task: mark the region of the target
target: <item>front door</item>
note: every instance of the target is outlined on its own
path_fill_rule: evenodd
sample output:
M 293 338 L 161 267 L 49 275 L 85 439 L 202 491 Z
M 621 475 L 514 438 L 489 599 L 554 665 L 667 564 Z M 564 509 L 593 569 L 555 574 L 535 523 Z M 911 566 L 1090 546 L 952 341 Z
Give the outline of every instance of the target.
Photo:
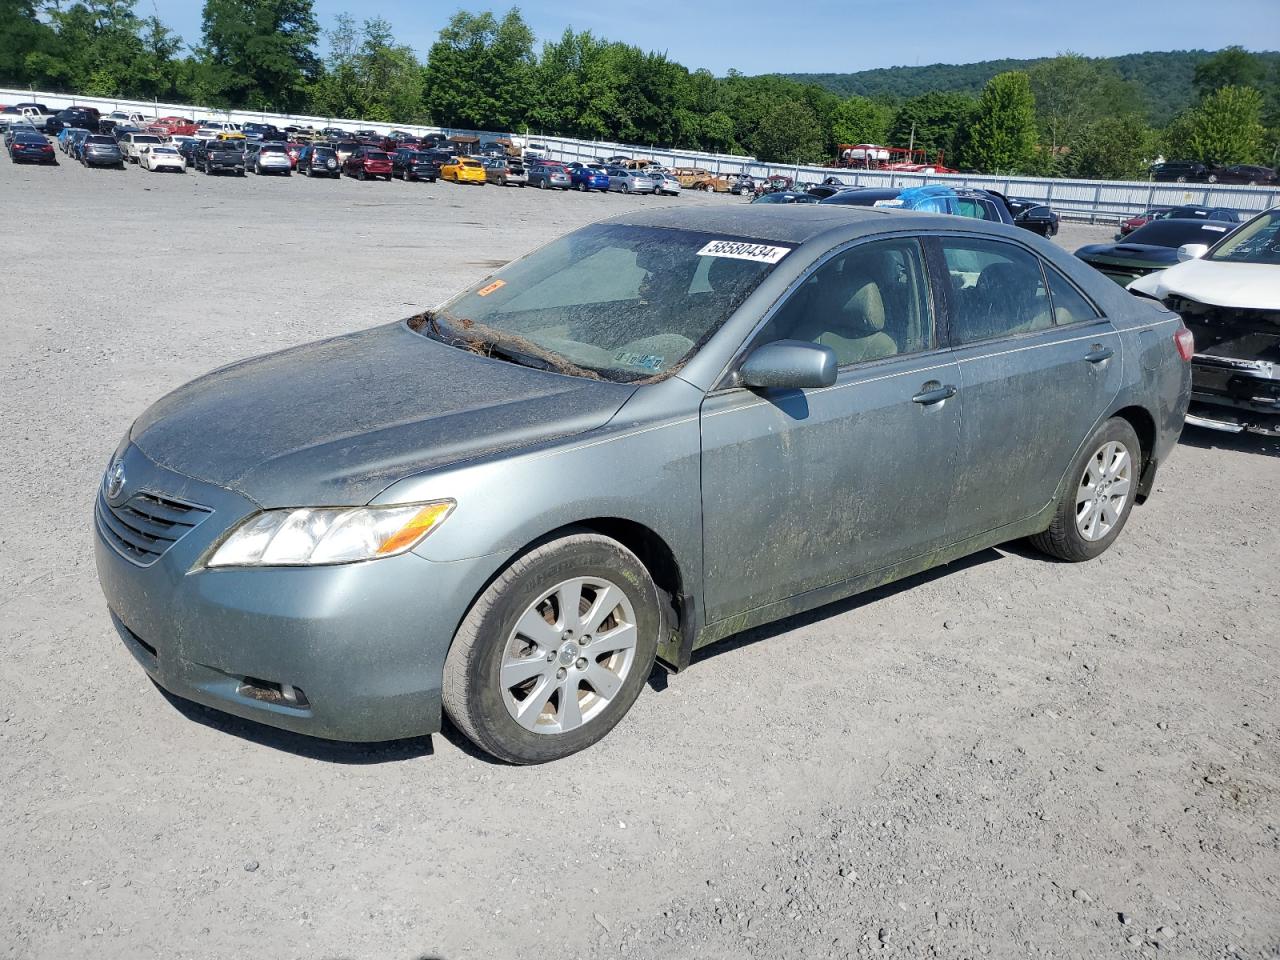
M 764 391 L 730 388 L 709 393 L 702 407 L 702 489 L 707 623 L 863 574 L 928 551 L 945 539 L 948 503 L 954 479 L 959 430 L 957 407 L 952 398 L 960 373 L 949 352 L 937 342 L 921 247 L 913 238 L 860 244 L 838 251 L 809 273 L 770 318 L 752 346 L 787 338 L 821 343 L 834 349 L 841 370 L 834 386 L 810 390 Z
M 950 335 L 960 369 L 958 404 L 962 424 L 957 482 L 950 508 L 952 542 L 1031 517 L 1052 502 L 1059 484 L 1078 449 L 1118 393 L 1122 373 L 1121 340 L 1112 325 L 1060 272 L 1021 245 L 989 238 L 951 236 L 938 239 L 949 276 Z

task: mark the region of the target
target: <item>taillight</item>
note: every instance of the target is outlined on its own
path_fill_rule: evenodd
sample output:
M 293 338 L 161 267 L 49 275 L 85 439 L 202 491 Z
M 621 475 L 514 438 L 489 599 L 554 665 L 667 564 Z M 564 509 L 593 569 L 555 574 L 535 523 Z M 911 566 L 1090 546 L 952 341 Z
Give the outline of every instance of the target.
M 1176 347 L 1179 355 L 1184 362 L 1189 362 L 1193 359 L 1195 346 L 1193 333 L 1184 325 L 1180 325 L 1179 329 L 1175 332 L 1174 337 Z

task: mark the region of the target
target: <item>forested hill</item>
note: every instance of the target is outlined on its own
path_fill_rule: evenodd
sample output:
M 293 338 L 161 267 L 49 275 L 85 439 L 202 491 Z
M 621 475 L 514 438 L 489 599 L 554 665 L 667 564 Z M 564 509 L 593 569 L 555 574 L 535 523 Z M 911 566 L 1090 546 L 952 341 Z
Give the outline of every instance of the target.
M 1003 59 L 965 64 L 938 64 L 884 68 L 849 73 L 791 74 L 784 75 L 803 82 L 816 83 L 842 95 L 856 94 L 898 102 L 933 91 L 979 94 L 987 81 L 997 74 L 1012 70 L 1025 70 L 1041 61 L 1034 59 Z M 1098 59 L 1099 63 L 1113 67 L 1122 79 L 1131 81 L 1140 88 L 1148 108 L 1150 121 L 1158 125 L 1165 123 L 1194 101 L 1192 78 L 1196 65 L 1213 55 L 1209 50 L 1137 53 Z M 1280 51 L 1260 54 L 1268 63 L 1272 76 L 1280 67 Z

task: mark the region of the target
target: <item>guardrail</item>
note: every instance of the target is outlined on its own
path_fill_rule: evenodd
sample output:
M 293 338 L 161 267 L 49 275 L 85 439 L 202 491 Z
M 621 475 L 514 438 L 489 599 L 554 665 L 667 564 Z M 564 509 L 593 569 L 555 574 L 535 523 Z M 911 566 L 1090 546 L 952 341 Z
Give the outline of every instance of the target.
M 1135 216 L 1155 205 L 1194 204 L 1234 208 L 1244 213 L 1256 213 L 1280 203 L 1280 191 L 1266 187 L 1016 177 L 961 174 L 949 175 L 839 169 L 813 166 L 763 163 L 754 158 L 531 134 L 520 134 L 525 141 L 544 144 L 550 157 L 568 162 L 593 160 L 615 155 L 652 159 L 667 166 L 701 167 L 723 177 L 744 173 L 758 177 L 781 175 L 805 182 L 819 182 L 830 176 L 850 186 L 903 187 L 938 184 L 999 190 L 1003 194 L 1047 202 L 1066 218 L 1091 222 L 1112 222 Z M 244 123 L 256 121 L 317 127 L 358 125 L 386 133 L 394 128 L 417 134 L 434 133 L 487 137 L 514 136 L 508 132 L 481 131 L 417 124 L 386 124 L 353 119 L 239 110 L 228 111 L 183 104 L 68 95 L 29 90 L 0 89 L 0 102 L 41 102 L 58 109 L 74 105 L 90 105 L 105 113 L 117 110 L 136 111 L 155 116 L 176 115 Z

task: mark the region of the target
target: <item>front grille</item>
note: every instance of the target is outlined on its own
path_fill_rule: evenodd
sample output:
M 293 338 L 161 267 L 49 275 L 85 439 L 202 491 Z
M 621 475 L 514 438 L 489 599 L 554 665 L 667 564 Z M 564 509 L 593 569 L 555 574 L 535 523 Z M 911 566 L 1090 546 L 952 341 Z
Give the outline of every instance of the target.
M 96 507 L 97 520 L 104 537 L 122 556 L 139 565 L 145 566 L 155 562 L 174 544 L 212 512 L 210 508 L 147 492 L 139 492 L 119 506 L 111 506 L 100 492 Z

